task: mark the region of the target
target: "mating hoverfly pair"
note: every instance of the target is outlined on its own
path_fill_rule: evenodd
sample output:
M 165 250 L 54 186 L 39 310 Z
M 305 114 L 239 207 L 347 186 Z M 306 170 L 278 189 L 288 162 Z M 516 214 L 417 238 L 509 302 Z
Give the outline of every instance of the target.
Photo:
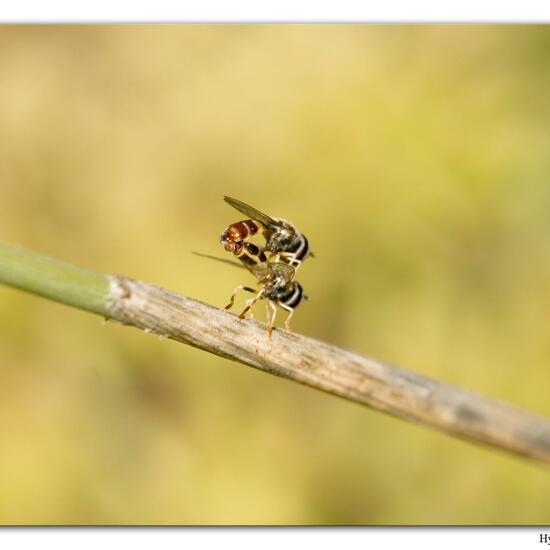
M 238 315 L 242 319 L 251 314 L 251 309 L 258 300 L 265 299 L 269 325 L 269 335 L 271 336 L 278 306 L 289 313 L 285 321 L 285 329 L 290 331 L 289 323 L 294 311 L 306 297 L 301 285 L 294 279 L 296 271 L 308 256 L 312 256 L 306 237 L 287 221 L 269 216 L 236 199 L 225 196 L 224 201 L 250 218 L 229 225 L 220 236 L 220 241 L 225 250 L 235 256 L 246 269 L 255 276 L 260 287 L 259 291 L 241 284 L 235 288 L 225 309 L 230 309 L 234 304 L 235 297 L 240 290 L 256 294 L 251 299 L 247 300 L 245 309 Z M 265 245 L 260 247 L 249 241 L 256 235 L 261 235 L 265 240 Z

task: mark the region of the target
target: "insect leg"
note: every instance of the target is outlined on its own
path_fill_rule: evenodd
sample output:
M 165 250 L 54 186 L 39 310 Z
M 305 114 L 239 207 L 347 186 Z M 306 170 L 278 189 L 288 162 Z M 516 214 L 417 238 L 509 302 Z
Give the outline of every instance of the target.
M 291 266 L 297 268 L 301 265 L 302 261 L 297 259 L 297 254 L 295 253 L 285 252 L 281 252 L 277 255 L 287 260 L 286 264 L 287 263 Z
M 269 326 L 268 330 L 270 339 L 272 333 L 276 315 L 277 311 L 277 309 L 274 303 L 270 300 L 266 303 L 266 308 L 270 308 L 271 310 L 271 314 L 270 318 L 268 315 L 269 321 Z
M 262 297 L 265 292 L 265 289 L 261 289 L 256 295 L 255 297 L 249 300 L 247 300 L 245 309 L 240 313 L 238 318 L 243 319 L 250 310 L 255 303 Z
M 270 315 L 270 300 L 267 300 L 266 303 L 266 319 L 269 319 Z
M 290 319 L 292 318 L 294 311 L 294 309 L 278 301 L 278 305 L 282 308 L 289 312 L 289 314 L 286 319 L 284 325 L 285 325 L 285 329 L 289 332 L 291 332 L 290 325 Z
M 224 308 L 226 309 L 230 309 L 234 304 L 235 297 L 237 293 L 241 290 L 244 290 L 248 292 L 254 293 L 257 291 L 256 290 L 249 287 L 242 285 L 238 285 L 234 290 L 231 296 L 229 304 Z

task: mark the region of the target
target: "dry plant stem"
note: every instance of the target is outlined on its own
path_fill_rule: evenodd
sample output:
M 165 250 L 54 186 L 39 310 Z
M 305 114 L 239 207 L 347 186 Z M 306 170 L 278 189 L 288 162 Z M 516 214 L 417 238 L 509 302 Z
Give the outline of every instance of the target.
M 207 351 L 377 409 L 402 418 L 431 426 L 453 435 L 490 445 L 545 462 L 550 464 L 550 419 L 533 415 L 505 403 L 483 397 L 474 393 L 369 359 L 313 339 L 279 330 L 274 331 L 270 340 L 265 324 L 252 320 L 241 320 L 235 315 L 169 291 L 141 282 L 119 277 L 110 277 L 111 285 L 109 312 L 114 319 Z
M 430 426 L 452 435 L 489 445 L 550 464 L 550 419 L 532 414 L 507 404 L 373 360 L 307 337 L 276 329 L 269 339 L 266 324 L 251 320 L 241 320 L 236 315 L 152 285 L 122 277 L 101 275 L 45 257 L 33 252 L 0 243 L 0 282 L 70 305 L 106 316 L 121 322 L 204 350 L 374 408 L 405 419 Z

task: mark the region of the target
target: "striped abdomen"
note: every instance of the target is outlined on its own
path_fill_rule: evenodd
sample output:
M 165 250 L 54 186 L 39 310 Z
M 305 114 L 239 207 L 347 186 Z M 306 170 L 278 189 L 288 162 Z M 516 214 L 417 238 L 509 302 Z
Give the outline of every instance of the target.
M 292 309 L 294 309 L 299 306 L 305 297 L 303 289 L 301 285 L 297 282 L 293 282 L 288 284 L 282 292 L 277 297 L 276 301 Z
M 267 258 L 263 251 L 257 246 L 251 243 L 243 242 L 239 247 L 238 251 L 234 252 L 237 257 L 244 265 L 246 267 L 256 273 L 258 268 L 263 269 L 267 267 Z
M 223 232 L 220 237 L 220 243 L 224 246 L 225 250 L 238 255 L 243 248 L 244 241 L 252 237 L 262 230 L 263 226 L 259 222 L 252 220 L 245 220 L 229 225 Z
M 293 255 L 293 260 L 300 262 L 306 258 L 310 252 L 309 245 L 307 238 L 301 233 L 297 233 L 294 241 L 288 248 L 285 252 L 289 253 Z

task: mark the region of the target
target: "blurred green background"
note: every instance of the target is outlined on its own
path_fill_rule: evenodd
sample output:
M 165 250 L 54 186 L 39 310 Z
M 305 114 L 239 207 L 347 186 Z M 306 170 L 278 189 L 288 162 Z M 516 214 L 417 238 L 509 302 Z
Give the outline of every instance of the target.
M 224 305 L 235 284 L 254 282 L 248 273 L 190 255 L 192 250 L 223 255 L 217 239 L 223 227 L 241 217 L 221 200 L 226 193 L 295 223 L 308 237 L 317 257 L 305 263 L 298 276 L 312 299 L 296 310 L 294 330 L 424 374 L 549 415 L 550 361 L 550 26 L 235 25 L 97 26 L 0 26 L 0 238 L 97 271 L 119 273 L 158 284 L 213 304 Z M 182 345 L 103 321 L 95 316 L 1 286 L 0 291 L 0 523 L 403 524 L 547 524 L 550 520 L 550 478 L 547 470 L 535 464 L 454 439 Z

